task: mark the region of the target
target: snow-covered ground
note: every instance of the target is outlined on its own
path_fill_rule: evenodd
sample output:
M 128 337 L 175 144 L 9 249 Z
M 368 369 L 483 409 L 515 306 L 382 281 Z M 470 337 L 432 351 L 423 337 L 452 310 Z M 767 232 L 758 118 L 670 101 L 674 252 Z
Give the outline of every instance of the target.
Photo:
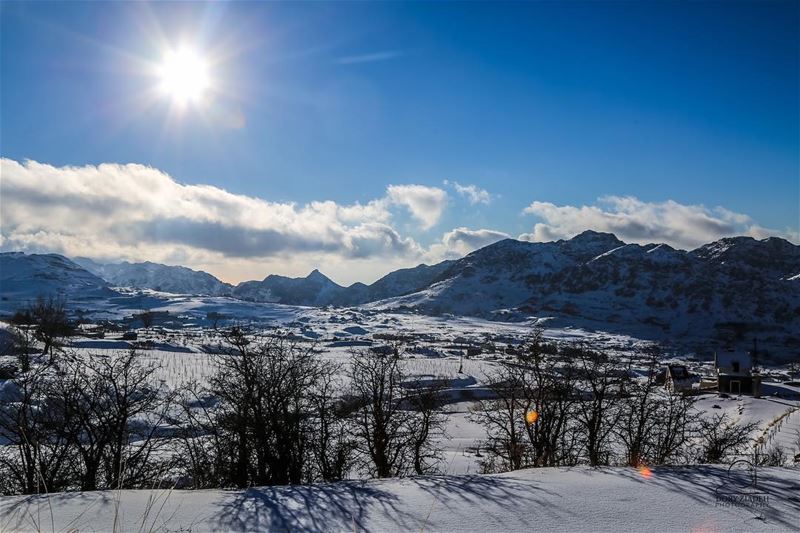
M 705 466 L 695 467 L 655 468 L 648 472 L 629 468 L 532 469 L 497 475 L 436 476 L 303 486 L 254 488 L 244 491 L 171 491 L 167 490 L 71 493 L 25 497 L 10 497 L 0 500 L 0 530 L 7 531 L 360 531 L 388 532 L 397 531 L 472 531 L 485 533 L 499 531 L 638 531 L 700 531 L 719 532 L 742 531 L 792 531 L 800 527 L 800 470 L 787 468 L 759 468 L 756 487 L 751 484 L 751 471 Z
M 429 531 L 641 531 L 646 528 L 661 531 L 781 531 L 800 527 L 800 471 L 796 468 L 759 469 L 757 508 L 723 504 L 717 494 L 722 486 L 750 495 L 745 473 L 735 470 L 730 478 L 726 467 L 656 467 L 649 473 L 626 468 L 538 469 L 499 475 L 480 475 L 478 451 L 486 430 L 469 415 L 476 399 L 486 396 L 489 376 L 507 350 L 525 339 L 536 326 L 544 327 L 544 338 L 549 343 L 587 344 L 623 361 L 641 356 L 651 343 L 633 337 L 576 327 L 554 327 L 546 320 L 530 319 L 519 322 L 501 322 L 471 317 L 435 316 L 364 309 L 311 308 L 237 301 L 224 297 L 173 296 L 151 291 L 134 291 L 87 314 L 89 320 L 111 319 L 126 328 L 140 327 L 131 316 L 148 308 L 157 314 L 154 327 L 139 330 L 136 342 L 123 340 L 121 331 L 107 331 L 105 338 L 72 337 L 66 349 L 85 354 L 114 354 L 144 343 L 139 360 L 157 367 L 156 376 L 170 389 L 194 380 L 202 384 L 214 371 L 214 353 L 221 337 L 208 313 L 222 314 L 221 328 L 236 324 L 251 326 L 256 335 L 281 334 L 317 350 L 323 358 L 346 365 L 354 348 L 380 346 L 402 337 L 406 347 L 403 370 L 411 378 L 445 380 L 452 400 L 444 406 L 445 434 L 438 444 L 442 460 L 438 468 L 444 475 L 391 480 L 351 481 L 325 485 L 263 488 L 240 491 L 192 491 L 170 490 L 75 493 L 0 499 L 0 531 L 160 531 L 264 531 L 268 530 Z M 765 450 L 778 445 L 786 452 L 788 465 L 800 450 L 800 388 L 764 380 L 763 397 L 721 397 L 715 393 L 699 396 L 695 405 L 697 417 L 726 413 L 733 422 L 757 423 L 751 437 L 762 441 Z M 693 373 L 710 375 L 712 364 L 673 352 L 668 358 L 688 363 Z

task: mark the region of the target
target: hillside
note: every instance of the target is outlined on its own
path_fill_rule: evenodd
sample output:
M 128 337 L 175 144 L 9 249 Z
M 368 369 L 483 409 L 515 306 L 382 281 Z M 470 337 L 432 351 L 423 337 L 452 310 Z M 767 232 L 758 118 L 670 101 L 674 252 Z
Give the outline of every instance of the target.
M 40 296 L 59 295 L 69 299 L 77 297 L 86 298 L 113 297 L 116 293 L 110 289 L 108 283 L 67 258 L 57 254 L 26 254 L 19 252 L 0 253 L 0 294 L 7 305 L 23 306 L 27 302 Z
M 757 331 L 768 336 L 773 335 L 795 347 L 800 341 L 792 332 L 800 331 L 800 247 L 775 237 L 760 241 L 747 237 L 726 238 L 686 253 L 663 244 L 626 244 L 610 234 L 587 231 L 571 239 L 540 243 L 533 243 L 506 239 L 478 250 L 461 259 L 395 271 L 370 285 L 358 283 L 346 288 L 338 285 L 317 271 L 305 278 L 269 276 L 262 281 L 244 282 L 234 289 L 233 296 L 247 300 L 311 306 L 347 306 L 366 305 L 368 309 L 419 312 L 435 315 L 447 313 L 510 320 L 526 316 L 548 316 L 564 320 L 585 322 L 591 327 L 637 333 L 649 337 L 668 335 L 713 336 L 740 335 L 746 331 Z
M 775 237 L 759 241 L 746 237 L 724 239 L 687 253 L 662 244 L 639 245 L 623 243 L 610 234 L 585 232 L 571 239 L 545 243 L 533 243 L 505 240 L 476 251 L 455 262 L 429 287 L 415 293 L 370 304 L 369 308 L 383 310 L 414 310 L 429 314 L 449 313 L 511 319 L 517 316 L 550 316 L 565 322 L 580 323 L 608 331 L 621 331 L 645 337 L 683 337 L 742 336 L 747 332 L 755 332 L 762 339 L 790 348 L 800 346 L 800 247 Z

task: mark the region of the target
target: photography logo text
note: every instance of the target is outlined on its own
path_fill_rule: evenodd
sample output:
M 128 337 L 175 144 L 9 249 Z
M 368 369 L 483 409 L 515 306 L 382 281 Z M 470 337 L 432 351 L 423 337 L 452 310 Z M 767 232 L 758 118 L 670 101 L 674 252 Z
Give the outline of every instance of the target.
M 741 459 L 731 464 L 725 477 L 719 486 L 715 487 L 715 506 L 722 507 L 764 508 L 769 506 L 770 495 L 763 487 L 758 486 L 758 478 L 757 465 L 747 460 Z

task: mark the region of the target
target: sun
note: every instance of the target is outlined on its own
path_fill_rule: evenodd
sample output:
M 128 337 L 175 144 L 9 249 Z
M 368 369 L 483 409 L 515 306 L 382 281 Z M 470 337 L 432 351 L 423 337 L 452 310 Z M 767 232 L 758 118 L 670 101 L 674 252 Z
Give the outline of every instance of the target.
M 197 51 L 187 47 L 182 47 L 177 49 L 166 52 L 158 70 L 160 81 L 160 89 L 162 93 L 171 97 L 174 102 L 182 106 L 201 102 L 210 88 L 210 81 L 208 63 Z

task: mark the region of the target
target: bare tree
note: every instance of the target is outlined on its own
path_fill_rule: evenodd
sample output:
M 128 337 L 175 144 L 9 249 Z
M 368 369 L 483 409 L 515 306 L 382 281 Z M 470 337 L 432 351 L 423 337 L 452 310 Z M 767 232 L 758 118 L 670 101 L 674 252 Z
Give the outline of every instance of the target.
M 696 429 L 696 418 L 692 415 L 692 410 L 695 400 L 691 397 L 676 393 L 662 393 L 658 399 L 657 408 L 653 416 L 656 421 L 650 432 L 651 450 L 648 460 L 652 464 L 670 464 L 678 461 L 687 462 L 691 460 L 687 448 Z
M 530 454 L 529 463 L 533 466 L 554 466 L 574 464 L 577 460 L 576 451 L 576 435 L 572 421 L 574 417 L 578 398 L 576 391 L 576 372 L 574 366 L 568 361 L 559 361 L 541 351 L 541 332 L 537 332 L 524 348 L 520 358 L 526 369 L 523 375 L 526 383 L 525 390 L 527 394 L 525 406 L 526 415 L 525 428 L 530 444 Z M 530 419 L 528 413 L 535 413 L 535 421 Z
M 406 399 L 408 406 L 414 413 L 414 419 L 411 434 L 411 443 L 413 455 L 413 468 L 416 475 L 429 474 L 436 471 L 437 465 L 441 460 L 440 450 L 435 446 L 435 442 L 444 436 L 445 422 L 444 416 L 440 411 L 445 385 L 441 380 L 434 379 L 428 382 L 415 379 L 410 385 L 410 391 Z
M 133 317 L 139 320 L 142 324 L 145 329 L 146 330 L 152 327 L 154 322 L 155 317 L 155 313 L 150 310 L 143 310 Z
M 234 459 L 231 479 L 234 485 L 242 487 L 252 483 L 263 485 L 277 485 L 301 483 L 309 478 L 310 436 L 313 426 L 310 396 L 325 369 L 311 346 L 302 346 L 280 338 L 272 338 L 262 343 L 252 343 L 240 329 L 234 329 L 226 336 L 231 349 L 217 358 L 217 371 L 210 381 L 210 391 L 221 401 L 217 419 L 230 437 Z
M 514 360 L 503 362 L 490 378 L 490 388 L 495 398 L 481 401 L 473 413 L 474 418 L 485 426 L 487 433 L 485 448 L 489 456 L 484 462 L 484 470 L 512 470 L 532 466 L 555 466 L 576 463 L 576 435 L 573 422 L 579 397 L 576 392 L 576 370 L 569 361 L 559 361 L 543 343 L 542 331 L 536 328 L 529 338 L 516 352 Z
M 222 313 L 214 311 L 209 311 L 206 316 L 207 320 L 211 321 L 212 327 L 217 332 L 220 321 L 226 317 Z
M 757 427 L 757 423 L 734 423 L 727 414 L 718 414 L 710 417 L 703 417 L 699 419 L 698 436 L 700 447 L 698 462 L 703 463 L 722 463 L 727 461 L 730 456 L 741 454 L 752 442 L 750 435 Z
M 50 296 L 46 299 L 40 295 L 28 310 L 28 312 L 35 322 L 35 337 L 44 344 L 43 350 L 42 354 L 52 354 L 53 348 L 61 338 L 68 336 L 72 333 L 72 328 L 67 316 L 65 305 L 65 300 L 61 297 Z
M 106 425 L 111 435 L 109 446 L 104 458 L 105 486 L 114 488 L 139 487 L 149 480 L 155 479 L 163 465 L 154 457 L 164 446 L 164 440 L 159 438 L 158 431 L 168 414 L 174 395 L 162 389 L 155 378 L 156 366 L 144 366 L 140 364 L 135 349 L 121 355 L 90 359 L 91 371 L 95 373 L 97 379 L 105 383 L 107 392 Z
M 356 404 L 354 419 L 354 433 L 357 449 L 365 460 L 363 466 L 371 475 L 381 478 L 407 475 L 413 471 L 421 473 L 428 472 L 435 464 L 434 442 L 438 425 L 435 413 L 436 403 L 432 392 L 423 388 L 409 393 L 414 385 L 407 383 L 402 369 L 400 345 L 395 345 L 390 352 L 378 352 L 370 350 L 354 351 L 351 357 L 349 373 L 351 384 L 351 395 Z
M 651 354 L 647 361 L 645 378 L 638 380 L 629 380 L 626 384 L 626 396 L 621 399 L 621 406 L 619 423 L 615 431 L 623 444 L 626 454 L 626 458 L 628 466 L 637 466 L 648 461 L 652 454 L 650 437 L 660 422 L 657 416 L 658 408 L 656 374 L 657 367 L 659 360 L 657 354 Z
M 578 352 L 578 376 L 581 386 L 585 387 L 585 396 L 577 405 L 576 417 L 582 437 L 582 442 L 589 464 L 593 466 L 608 464 L 610 451 L 610 437 L 617 424 L 619 412 L 618 408 L 622 385 L 626 377 L 625 371 L 620 369 L 604 354 L 581 348 Z
M 17 311 L 12 317 L 10 321 L 11 326 L 12 342 L 11 348 L 17 356 L 19 363 L 21 372 L 28 372 L 30 369 L 31 356 L 34 352 L 35 336 L 35 329 L 36 321 L 30 309 L 26 309 L 21 311 Z
M 373 476 L 383 478 L 404 475 L 408 470 L 408 452 L 410 441 L 409 422 L 405 412 L 401 408 L 402 392 L 401 383 L 403 378 L 400 366 L 400 353 L 396 346 L 392 352 L 388 354 L 374 352 L 370 350 L 355 351 L 352 355 L 349 373 L 353 395 L 359 403 L 359 409 L 355 416 L 355 434 L 359 450 L 368 458 L 368 469 Z
M 156 438 L 156 432 L 166 413 L 169 398 L 162 395 L 153 378 L 154 367 L 144 367 L 138 363 L 136 351 L 131 351 L 122 355 L 102 356 L 91 355 L 67 357 L 49 387 L 50 398 L 63 412 L 63 423 L 60 430 L 79 457 L 75 474 L 81 489 L 86 491 L 101 488 L 137 487 L 152 477 L 154 467 L 154 452 L 163 442 Z
M 220 412 L 217 417 L 218 423 L 229 433 L 231 444 L 232 468 L 228 477 L 235 486 L 242 488 L 248 485 L 249 476 L 248 467 L 250 462 L 251 448 L 249 433 L 250 416 L 257 397 L 257 380 L 258 364 L 248 347 L 251 343 L 244 330 L 234 327 L 223 336 L 231 347 L 216 360 L 217 370 L 211 381 L 211 392 L 221 400 Z
M 659 352 L 651 352 L 647 358 L 644 378 L 625 380 L 625 393 L 620 400 L 618 423 L 615 432 L 625 450 L 627 465 L 636 466 L 643 464 L 664 464 L 672 462 L 680 456 L 689 439 L 693 429 L 690 413 L 694 400 L 677 392 L 670 392 L 656 382 L 659 359 Z M 633 365 L 629 361 L 628 370 Z
M 483 466 L 485 472 L 517 470 L 525 466 L 530 444 L 527 438 L 526 425 L 527 406 L 531 404 L 523 368 L 512 364 L 503 364 L 489 375 L 489 387 L 494 398 L 480 401 L 472 410 L 473 419 L 484 426 L 487 434 L 484 447 L 489 456 Z
M 234 471 L 231 451 L 234 447 L 235 443 L 226 429 L 227 424 L 221 422 L 214 409 L 217 399 L 208 391 L 193 382 L 182 387 L 178 394 L 177 404 L 180 408 L 179 425 L 180 429 L 177 435 L 177 444 L 175 453 L 178 467 L 188 476 L 188 485 L 196 489 L 204 488 L 227 487 L 234 485 L 230 475 Z
M 311 394 L 310 400 L 316 428 L 311 434 L 311 450 L 314 457 L 316 470 L 313 476 L 327 482 L 344 479 L 352 463 L 355 445 L 350 417 L 353 406 L 339 396 L 345 385 L 336 376 L 340 369 L 337 365 L 328 364 L 324 368 L 316 387 Z

